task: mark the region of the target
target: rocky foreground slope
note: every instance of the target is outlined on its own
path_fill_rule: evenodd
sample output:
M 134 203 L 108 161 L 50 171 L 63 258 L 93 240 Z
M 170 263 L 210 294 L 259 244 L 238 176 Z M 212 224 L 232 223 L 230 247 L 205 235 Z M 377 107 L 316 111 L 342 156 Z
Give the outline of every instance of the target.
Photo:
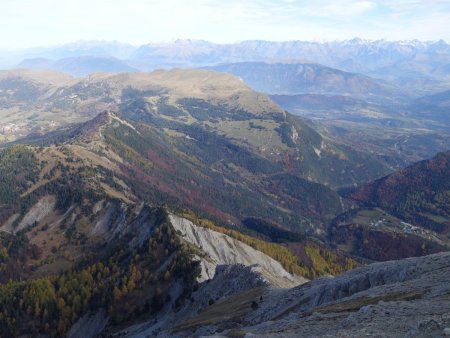
M 268 287 L 260 287 L 248 290 L 216 303 L 197 315 L 160 332 L 160 337 L 338 337 L 441 337 L 450 335 L 450 253 L 442 253 L 423 257 L 379 263 L 349 271 L 335 278 L 322 278 L 291 289 L 279 289 Z M 152 335 L 148 332 L 140 332 L 134 328 L 121 333 L 130 337 L 145 337 Z

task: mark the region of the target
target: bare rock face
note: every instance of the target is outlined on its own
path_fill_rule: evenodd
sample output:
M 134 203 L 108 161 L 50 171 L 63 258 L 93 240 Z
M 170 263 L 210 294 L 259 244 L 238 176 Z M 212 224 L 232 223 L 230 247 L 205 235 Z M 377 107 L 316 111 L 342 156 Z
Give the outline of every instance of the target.
M 88 313 L 78 320 L 76 324 L 72 326 L 72 327 L 68 334 L 68 338 L 78 338 L 76 337 L 92 338 L 97 337 L 102 331 L 108 322 L 108 318 L 105 311 L 99 311 L 95 313 Z
M 53 196 L 47 196 L 40 199 L 28 212 L 14 231 L 15 232 L 22 230 L 36 222 L 38 222 L 54 210 L 55 204 L 55 200 Z
M 261 276 L 271 285 L 279 287 L 291 287 L 305 283 L 307 279 L 288 273 L 279 262 L 259 251 L 239 241 L 221 233 L 194 225 L 191 221 L 184 219 L 174 215 L 170 215 L 170 220 L 175 230 L 179 231 L 180 235 L 184 240 L 197 247 L 206 254 L 206 257 L 200 258 L 202 271 L 201 276 L 199 281 L 204 281 L 214 277 L 217 265 L 224 265 L 241 264 L 245 266 L 255 265 L 259 266 Z

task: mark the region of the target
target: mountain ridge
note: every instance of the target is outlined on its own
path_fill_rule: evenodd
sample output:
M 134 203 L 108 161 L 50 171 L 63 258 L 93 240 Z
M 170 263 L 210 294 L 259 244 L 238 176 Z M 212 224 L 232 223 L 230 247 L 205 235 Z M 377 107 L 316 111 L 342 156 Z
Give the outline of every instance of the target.
M 297 62 L 293 63 L 261 62 L 243 62 L 245 63 L 222 64 L 208 68 L 211 69 L 231 73 L 241 78 L 253 88 L 258 91 L 273 95 L 323 94 L 332 95 L 343 95 L 358 98 L 363 98 L 370 101 L 380 97 L 384 100 L 391 99 L 395 96 L 400 98 L 404 95 L 399 88 L 382 81 L 378 80 L 362 75 L 354 73 L 350 73 L 313 63 L 301 63 Z
M 267 61 L 275 59 L 291 60 L 296 59 L 307 60 L 346 71 L 359 73 L 393 81 L 414 93 L 420 89 L 425 94 L 440 89 L 445 90 L 448 83 L 448 73 L 445 66 L 449 63 L 449 45 L 444 41 L 421 42 L 416 40 L 410 41 L 393 41 L 377 40 L 373 41 L 354 39 L 352 40 L 323 42 L 305 41 L 291 41 L 279 42 L 255 40 L 231 44 L 217 44 L 205 41 L 186 40 L 164 43 L 152 43 L 138 47 L 126 45 L 119 47 L 120 43 L 114 42 L 90 42 L 54 47 L 32 49 L 5 54 L 3 64 L 10 66 L 20 60 L 31 58 L 42 58 L 57 59 L 90 55 L 103 56 L 107 55 L 128 61 L 130 66 L 144 70 L 151 70 L 163 67 L 202 67 L 222 63 L 250 61 Z M 416 77 L 416 84 L 412 81 Z

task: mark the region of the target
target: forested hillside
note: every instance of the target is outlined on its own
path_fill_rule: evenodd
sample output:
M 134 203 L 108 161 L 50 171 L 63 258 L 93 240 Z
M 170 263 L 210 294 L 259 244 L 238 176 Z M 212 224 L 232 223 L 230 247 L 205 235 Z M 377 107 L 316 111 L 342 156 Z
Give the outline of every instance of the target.
M 349 194 L 350 197 L 367 205 L 376 205 L 389 211 L 393 214 L 414 224 L 441 233 L 450 234 L 450 151 L 438 154 L 430 160 L 424 160 L 395 173 L 387 176 L 367 185 L 362 186 Z

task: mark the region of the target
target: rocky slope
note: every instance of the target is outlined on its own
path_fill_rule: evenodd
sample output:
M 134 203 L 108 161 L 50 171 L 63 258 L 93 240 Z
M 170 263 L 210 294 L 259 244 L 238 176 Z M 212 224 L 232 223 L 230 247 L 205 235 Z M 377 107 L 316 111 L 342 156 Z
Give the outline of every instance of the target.
M 374 336 L 385 337 L 440 337 L 450 334 L 450 285 L 447 278 L 450 273 L 450 253 L 442 253 L 423 257 L 375 264 L 347 272 L 334 278 L 325 278 L 313 281 L 298 287 L 286 290 L 268 289 L 253 294 L 243 293 L 238 297 L 218 302 L 195 317 L 177 326 L 168 337 L 196 336 L 201 337 L 256 337 L 329 337 L 333 336 L 348 337 Z M 239 302 L 245 299 L 250 300 L 246 309 L 242 310 Z M 237 314 L 227 317 L 225 311 Z

